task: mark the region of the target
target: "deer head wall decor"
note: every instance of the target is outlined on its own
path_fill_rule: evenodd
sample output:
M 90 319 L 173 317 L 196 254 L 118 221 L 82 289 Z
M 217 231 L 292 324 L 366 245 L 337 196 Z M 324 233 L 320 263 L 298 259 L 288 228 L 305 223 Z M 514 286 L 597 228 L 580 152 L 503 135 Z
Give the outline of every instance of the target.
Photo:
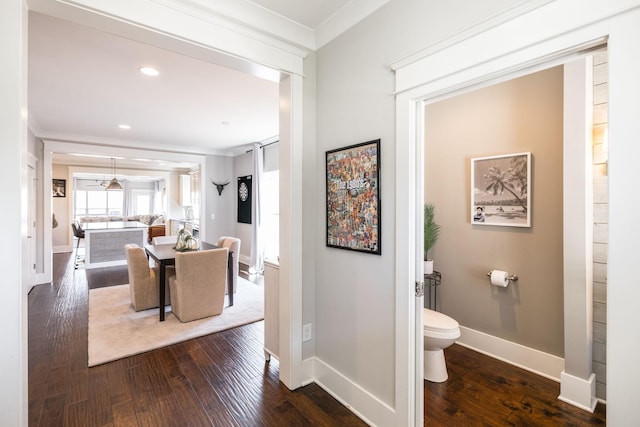
M 219 195 L 221 195 L 224 188 L 224 187 L 230 183 L 230 181 L 228 181 L 225 183 L 220 183 L 222 184 L 217 183 L 212 180 L 211 179 L 211 183 L 215 186 L 217 190 Z

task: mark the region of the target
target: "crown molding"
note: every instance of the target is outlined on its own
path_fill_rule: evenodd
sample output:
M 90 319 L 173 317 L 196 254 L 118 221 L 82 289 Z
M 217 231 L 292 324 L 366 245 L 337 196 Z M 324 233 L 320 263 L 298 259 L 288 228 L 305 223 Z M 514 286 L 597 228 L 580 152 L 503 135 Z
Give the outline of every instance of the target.
M 431 55 L 498 26 L 502 24 L 543 6 L 557 0 L 521 0 L 512 6 L 481 21 L 453 35 L 440 40 L 427 47 L 394 62 L 389 67 L 394 71 L 400 69 Z
M 314 33 L 315 37 L 315 49 L 318 49 L 330 42 L 389 2 L 391 0 L 353 0 L 335 13 L 316 28 Z

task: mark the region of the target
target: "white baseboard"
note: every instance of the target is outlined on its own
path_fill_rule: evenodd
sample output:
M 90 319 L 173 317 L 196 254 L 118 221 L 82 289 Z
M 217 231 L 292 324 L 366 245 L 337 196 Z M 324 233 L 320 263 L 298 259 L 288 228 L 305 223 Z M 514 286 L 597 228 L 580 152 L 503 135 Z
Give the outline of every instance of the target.
M 241 263 L 242 263 L 248 266 L 249 264 L 250 266 L 250 257 L 242 254 L 240 254 L 238 259 L 240 264 Z
M 314 378 L 313 382 L 317 383 L 323 389 L 365 422 L 369 425 L 374 426 L 378 425 L 382 426 L 395 425 L 397 415 L 394 409 L 333 368 L 316 357 L 312 357 L 303 362 L 304 371 L 306 375 L 313 374 Z
M 550 354 L 515 343 L 472 329 L 460 326 L 461 336 L 456 343 L 497 359 L 558 382 L 561 380 L 561 374 L 564 368 L 564 359 Z
M 62 245 L 60 246 L 53 246 L 52 250 L 54 254 L 55 253 L 63 253 L 72 252 L 74 249 L 75 248 L 69 245 Z
M 36 285 L 44 284 L 52 282 L 51 281 L 51 276 L 43 273 L 38 273 L 37 275 L 36 273 L 35 281 Z
M 565 402 L 590 412 L 593 413 L 598 402 L 599 401 L 595 398 L 596 390 L 596 379 L 595 374 L 591 374 L 588 380 L 583 379 L 569 374 L 563 370 L 561 374 L 561 392 L 558 399 Z

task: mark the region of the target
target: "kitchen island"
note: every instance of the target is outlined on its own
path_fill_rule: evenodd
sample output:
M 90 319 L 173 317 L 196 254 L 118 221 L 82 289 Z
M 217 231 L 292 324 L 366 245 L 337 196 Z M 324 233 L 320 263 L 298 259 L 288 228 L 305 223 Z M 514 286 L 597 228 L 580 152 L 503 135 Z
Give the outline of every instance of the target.
M 134 243 L 142 248 L 147 239 L 148 225 L 135 221 L 112 221 L 110 222 L 101 222 L 87 223 L 83 224 L 83 228 L 85 235 L 85 268 L 89 269 L 100 267 L 106 267 L 126 264 L 126 256 L 124 248 L 125 244 Z

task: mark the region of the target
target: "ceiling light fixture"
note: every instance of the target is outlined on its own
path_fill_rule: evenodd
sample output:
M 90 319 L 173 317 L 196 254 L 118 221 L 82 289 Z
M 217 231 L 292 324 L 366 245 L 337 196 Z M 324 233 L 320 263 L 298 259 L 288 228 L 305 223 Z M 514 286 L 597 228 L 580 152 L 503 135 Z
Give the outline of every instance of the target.
M 131 126 L 127 124 L 119 124 L 118 127 L 123 130 L 130 130 L 131 128 Z
M 116 162 L 115 158 L 111 158 L 112 168 L 113 178 L 105 188 L 105 190 L 109 191 L 114 190 L 122 190 L 123 188 L 121 184 L 119 182 L 116 177 Z
M 154 77 L 159 75 L 160 74 L 158 70 L 154 68 L 144 66 L 146 67 L 141 67 L 139 70 L 141 73 L 145 75 Z

